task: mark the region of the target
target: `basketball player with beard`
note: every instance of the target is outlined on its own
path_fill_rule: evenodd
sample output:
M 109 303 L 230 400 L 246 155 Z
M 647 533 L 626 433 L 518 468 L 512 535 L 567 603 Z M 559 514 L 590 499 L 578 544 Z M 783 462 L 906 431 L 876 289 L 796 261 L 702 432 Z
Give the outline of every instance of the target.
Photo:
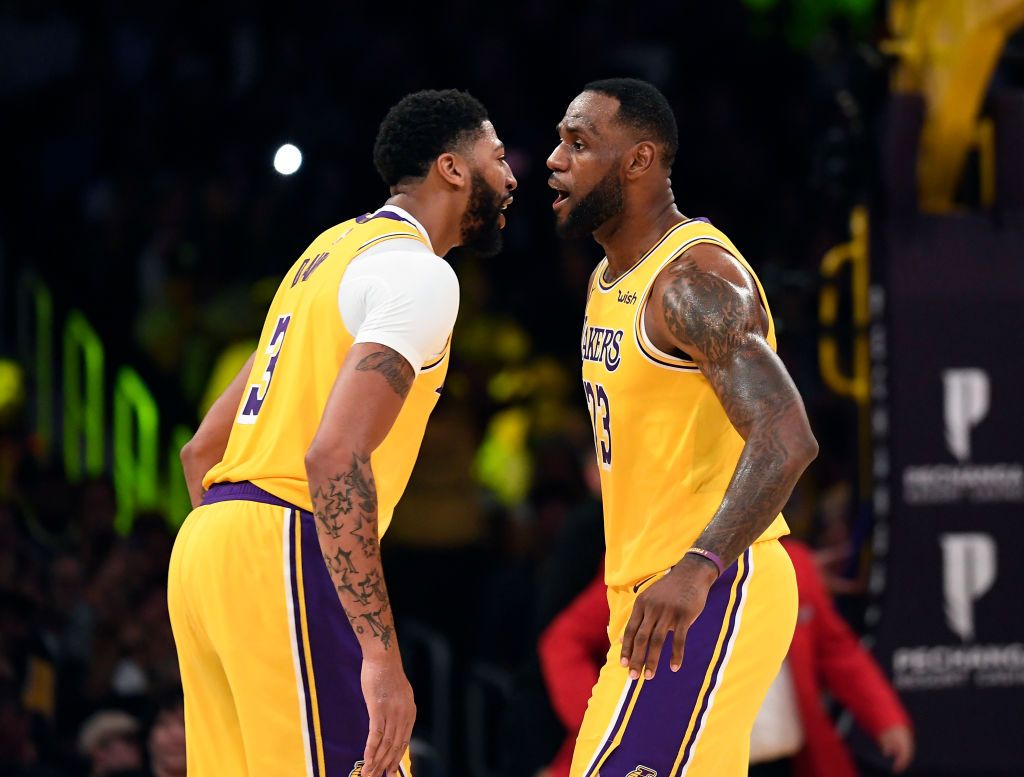
M 378 545 L 410 476 L 428 419 L 445 380 L 460 289 L 453 270 L 441 257 L 457 245 L 485 254 L 497 253 L 516 181 L 484 107 L 466 92 L 422 91 L 403 98 L 384 117 L 375 143 L 374 161 L 392 196 L 378 209 L 329 228 L 312 242 L 285 275 L 273 301 L 255 354 L 209 412 L 181 455 L 194 508 L 177 536 L 169 572 L 169 606 L 185 692 L 188 772 L 196 777 L 235 775 L 409 775 L 408 745 L 415 715 L 412 690 L 404 674 Z
M 703 218 L 687 218 L 676 207 L 669 174 L 678 149 L 677 122 L 664 96 L 650 84 L 629 78 L 590 82 L 571 103 L 557 128 L 561 139 L 548 160 L 557 229 L 565 236 L 591 235 L 606 250 L 590 281 L 581 346 L 585 395 L 592 418 L 602 482 L 611 647 L 592 694 L 572 759 L 571 777 L 638 775 L 646 777 L 738 777 L 747 773 L 749 738 L 754 717 L 786 654 L 794 628 L 797 602 L 793 568 L 778 539 L 789 531 L 780 511 L 817 449 L 800 395 L 776 352 L 775 327 L 768 302 L 755 273 L 729 238 Z

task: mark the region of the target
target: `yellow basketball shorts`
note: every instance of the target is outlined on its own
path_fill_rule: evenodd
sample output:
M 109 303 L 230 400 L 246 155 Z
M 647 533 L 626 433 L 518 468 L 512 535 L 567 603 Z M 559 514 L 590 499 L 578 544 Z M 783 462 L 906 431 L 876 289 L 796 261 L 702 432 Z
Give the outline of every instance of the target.
M 313 517 L 249 483 L 213 485 L 201 506 L 189 515 L 177 536 L 169 568 L 168 601 L 185 696 L 187 767 L 190 777 L 381 777 L 361 774 L 362 756 L 368 733 L 368 715 L 360 686 L 361 651 L 323 561 Z M 410 777 L 409 756 L 406 752 L 399 774 Z
M 747 775 L 750 732 L 757 712 L 788 651 L 796 620 L 797 596 L 794 572 L 788 555 L 777 539 L 754 544 L 711 587 L 704 610 L 687 632 L 682 668 L 674 674 L 669 667 L 673 637 L 667 638 L 654 679 L 629 680 L 627 668 L 620 666 L 621 638 L 637 596 L 665 573 L 660 574 L 635 586 L 609 587 L 611 648 L 595 685 L 574 751 L 570 777 L 739 777 Z

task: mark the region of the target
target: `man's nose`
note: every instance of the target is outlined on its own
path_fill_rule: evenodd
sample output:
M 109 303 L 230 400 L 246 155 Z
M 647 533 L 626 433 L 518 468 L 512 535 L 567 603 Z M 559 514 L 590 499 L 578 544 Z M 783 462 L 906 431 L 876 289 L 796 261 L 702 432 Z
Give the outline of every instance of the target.
M 560 142 L 551 153 L 547 159 L 546 162 L 548 168 L 554 171 L 561 171 L 566 169 L 566 157 L 562 150 L 562 145 Z

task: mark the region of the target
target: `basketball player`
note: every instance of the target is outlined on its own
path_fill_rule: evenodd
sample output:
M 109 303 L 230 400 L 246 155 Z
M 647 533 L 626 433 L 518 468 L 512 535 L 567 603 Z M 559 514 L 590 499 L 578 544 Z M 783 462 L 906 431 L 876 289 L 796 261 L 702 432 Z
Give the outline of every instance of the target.
M 430 414 L 443 388 L 459 296 L 458 280 L 442 256 L 459 244 L 489 255 L 497 252 L 515 181 L 484 107 L 466 92 L 418 91 L 397 103 L 380 124 L 373 161 L 392 194 L 382 208 L 329 228 L 315 239 L 284 277 L 273 301 L 255 355 L 210 410 L 181 457 L 195 508 L 177 536 L 169 573 L 169 604 L 185 693 L 189 774 L 197 777 L 243 775 L 304 775 L 318 777 L 409 775 L 408 745 L 415 714 L 412 692 L 403 671 L 378 545 L 408 480 Z
M 591 277 L 582 342 L 584 390 L 593 421 L 604 508 L 612 646 L 592 695 L 574 752 L 571 776 L 732 777 L 746 774 L 750 729 L 763 698 L 787 651 L 797 615 L 793 567 L 777 539 L 789 531 L 780 512 L 798 478 L 818 451 L 801 399 L 775 349 L 775 328 L 764 292 L 754 272 L 730 240 L 704 218 L 687 219 L 676 207 L 669 177 L 678 146 L 675 118 L 664 97 L 650 84 L 628 78 L 592 82 L 572 101 L 557 128 L 561 140 L 548 160 L 557 229 L 564 235 L 592 235 L 607 253 Z

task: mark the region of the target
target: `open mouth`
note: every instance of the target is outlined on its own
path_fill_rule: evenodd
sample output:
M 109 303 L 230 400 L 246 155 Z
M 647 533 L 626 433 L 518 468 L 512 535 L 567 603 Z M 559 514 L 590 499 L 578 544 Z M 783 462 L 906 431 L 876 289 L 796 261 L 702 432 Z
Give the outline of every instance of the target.
M 556 198 L 552 204 L 553 210 L 557 211 L 569 198 L 569 192 L 552 179 L 549 179 L 549 185 L 556 193 Z
M 504 214 L 515 198 L 510 197 L 502 203 L 498 217 L 498 223 L 499 229 L 503 229 L 506 224 L 506 218 Z

